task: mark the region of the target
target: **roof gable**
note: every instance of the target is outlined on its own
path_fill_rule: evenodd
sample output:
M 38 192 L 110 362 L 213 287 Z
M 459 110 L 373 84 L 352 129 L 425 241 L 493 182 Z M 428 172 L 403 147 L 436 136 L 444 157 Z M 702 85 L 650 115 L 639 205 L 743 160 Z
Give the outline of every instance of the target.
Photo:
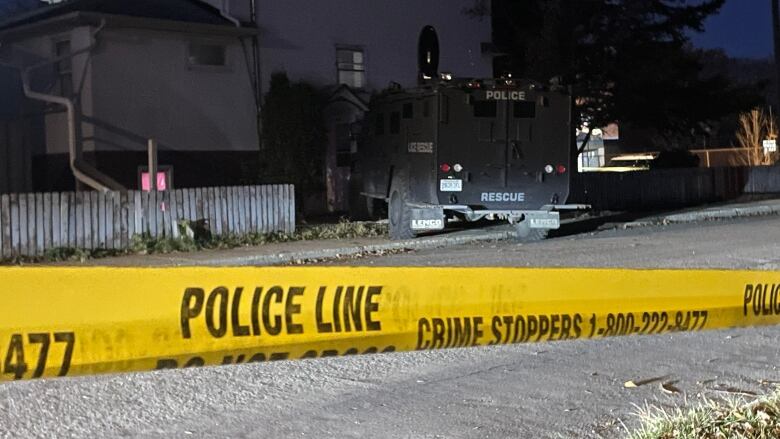
M 223 17 L 218 9 L 200 0 L 71 0 L 65 2 L 39 8 L 32 11 L 14 16 L 0 23 L 0 30 L 5 30 L 79 12 L 86 12 L 109 15 L 127 16 L 138 18 L 147 18 L 200 24 L 234 26 L 230 21 Z

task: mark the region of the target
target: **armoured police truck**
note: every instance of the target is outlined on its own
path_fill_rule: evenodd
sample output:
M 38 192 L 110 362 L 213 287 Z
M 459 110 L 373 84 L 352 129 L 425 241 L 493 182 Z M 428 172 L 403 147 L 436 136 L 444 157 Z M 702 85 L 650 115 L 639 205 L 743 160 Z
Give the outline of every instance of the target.
M 379 203 L 387 203 L 390 236 L 394 239 L 408 239 L 421 232 L 443 229 L 450 218 L 473 221 L 484 218 L 510 221 L 524 239 L 541 239 L 560 225 L 559 210 L 582 207 L 565 205 L 569 191 L 570 151 L 572 145 L 571 98 L 565 91 L 514 79 L 456 79 L 435 73 L 438 45 L 425 42 L 425 34 L 433 29 L 423 31 L 421 38 L 421 81 L 418 87 L 411 89 L 392 87 L 373 98 L 363 124 L 363 132 L 356 166 L 362 176 L 362 195 L 366 197 L 370 210 L 376 210 Z

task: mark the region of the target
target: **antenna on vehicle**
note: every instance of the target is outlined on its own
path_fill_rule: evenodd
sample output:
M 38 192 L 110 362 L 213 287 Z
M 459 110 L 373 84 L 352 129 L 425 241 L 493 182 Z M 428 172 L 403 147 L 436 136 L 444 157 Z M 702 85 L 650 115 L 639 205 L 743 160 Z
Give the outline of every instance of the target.
M 420 82 L 425 82 L 438 77 L 438 73 L 440 52 L 439 41 L 437 33 L 433 26 L 428 25 L 423 28 L 420 34 L 418 45 L 418 67 L 419 73 L 418 78 Z

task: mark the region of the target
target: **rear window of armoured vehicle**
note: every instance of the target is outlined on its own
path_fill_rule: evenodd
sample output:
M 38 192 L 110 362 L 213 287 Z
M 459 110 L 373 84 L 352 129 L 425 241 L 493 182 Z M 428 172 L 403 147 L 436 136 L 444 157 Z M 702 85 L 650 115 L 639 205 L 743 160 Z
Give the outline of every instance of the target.
M 518 101 L 513 103 L 513 114 L 514 118 L 535 118 L 536 114 L 536 104 L 532 101 Z
M 473 111 L 474 117 L 481 118 L 495 118 L 497 115 L 497 103 L 494 101 L 475 101 L 473 104 Z

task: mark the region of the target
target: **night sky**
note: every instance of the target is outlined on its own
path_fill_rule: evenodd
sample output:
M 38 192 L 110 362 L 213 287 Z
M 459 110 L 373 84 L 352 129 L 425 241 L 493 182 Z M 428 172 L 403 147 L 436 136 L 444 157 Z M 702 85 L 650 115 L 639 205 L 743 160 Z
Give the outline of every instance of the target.
M 759 58 L 766 58 L 773 55 L 770 4 L 770 0 L 727 0 L 719 15 L 711 17 L 706 23 L 706 31 L 702 34 L 695 34 L 691 36 L 695 45 L 704 48 L 724 48 L 729 55 L 736 57 Z

